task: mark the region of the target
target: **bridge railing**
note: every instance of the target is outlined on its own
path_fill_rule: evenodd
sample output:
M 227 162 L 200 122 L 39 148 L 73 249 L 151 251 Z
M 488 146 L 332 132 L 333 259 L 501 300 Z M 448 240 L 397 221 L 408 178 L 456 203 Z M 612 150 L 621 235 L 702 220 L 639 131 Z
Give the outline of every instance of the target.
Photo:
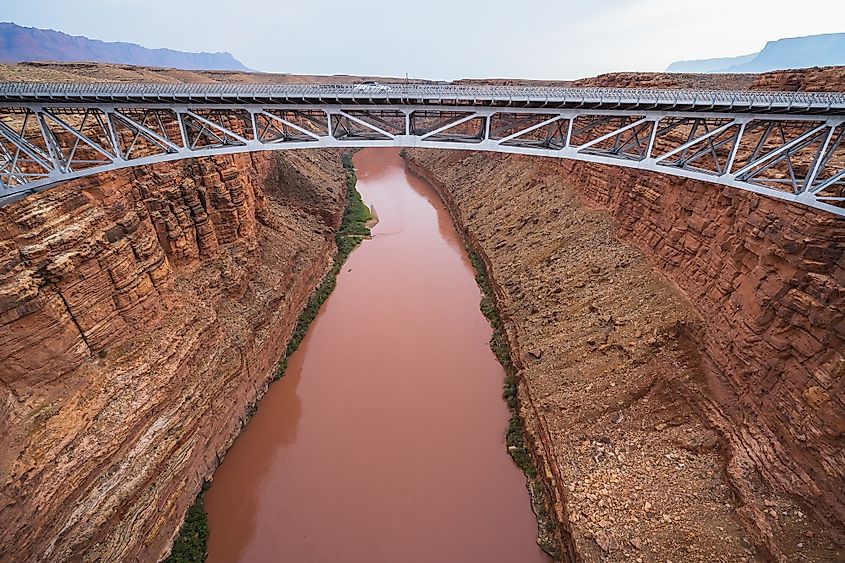
M 426 84 L 386 84 L 370 87 L 353 84 L 240 84 L 106 83 L 0 83 L 0 99 L 43 100 L 54 98 L 88 98 L 98 101 L 104 101 L 111 97 L 143 97 L 152 102 L 158 97 L 254 98 L 346 98 L 360 100 L 423 100 L 452 99 L 482 101 L 504 101 L 513 100 L 564 103 L 577 103 L 581 102 L 670 105 L 688 105 L 694 108 L 712 105 L 723 107 L 782 110 L 802 109 L 841 113 L 845 111 L 845 94 L 822 92 L 779 92 L 667 89 L 576 88 L 547 86 L 494 86 Z

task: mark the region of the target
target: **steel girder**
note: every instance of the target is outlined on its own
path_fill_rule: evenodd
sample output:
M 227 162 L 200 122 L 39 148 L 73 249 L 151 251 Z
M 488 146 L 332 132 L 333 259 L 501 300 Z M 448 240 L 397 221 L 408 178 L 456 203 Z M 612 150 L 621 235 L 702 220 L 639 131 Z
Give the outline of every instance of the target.
M 67 180 L 119 168 L 200 156 L 253 151 L 321 147 L 417 147 L 482 150 L 581 160 L 658 172 L 741 189 L 845 216 L 845 116 L 834 114 L 750 112 L 672 111 L 639 108 L 617 109 L 478 106 L 468 99 L 466 105 L 373 103 L 344 105 L 318 102 L 305 104 L 201 103 L 185 105 L 161 101 L 125 103 L 55 103 L 4 101 L 0 94 L 0 205 Z

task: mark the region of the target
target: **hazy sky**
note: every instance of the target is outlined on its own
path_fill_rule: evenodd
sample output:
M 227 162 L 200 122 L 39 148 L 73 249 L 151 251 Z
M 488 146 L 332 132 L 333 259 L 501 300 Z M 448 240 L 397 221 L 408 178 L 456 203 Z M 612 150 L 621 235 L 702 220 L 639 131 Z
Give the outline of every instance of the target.
M 621 70 L 663 70 L 673 60 L 740 55 L 760 50 L 768 39 L 845 31 L 845 0 L 454 0 L 1 0 L 0 20 L 100 39 L 190 51 L 228 51 L 250 68 L 266 71 L 318 74 L 350 73 L 450 79 L 468 77 L 574 78 Z

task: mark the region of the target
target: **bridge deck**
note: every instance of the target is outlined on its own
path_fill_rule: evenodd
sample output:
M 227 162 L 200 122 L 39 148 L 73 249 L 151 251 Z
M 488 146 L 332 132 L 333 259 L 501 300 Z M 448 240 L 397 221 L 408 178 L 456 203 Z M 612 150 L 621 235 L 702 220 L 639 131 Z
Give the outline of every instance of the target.
M 488 107 L 514 107 L 564 109 L 597 109 L 691 111 L 738 113 L 770 113 L 832 115 L 845 115 L 845 94 L 810 92 L 760 92 L 717 90 L 581 88 L 522 86 L 481 86 L 414 84 L 388 84 L 369 87 L 351 84 L 339 85 L 304 84 L 223 84 L 59 83 L 0 83 L 0 102 L 80 103 L 211 104 L 299 104 L 414 105 L 466 105 Z

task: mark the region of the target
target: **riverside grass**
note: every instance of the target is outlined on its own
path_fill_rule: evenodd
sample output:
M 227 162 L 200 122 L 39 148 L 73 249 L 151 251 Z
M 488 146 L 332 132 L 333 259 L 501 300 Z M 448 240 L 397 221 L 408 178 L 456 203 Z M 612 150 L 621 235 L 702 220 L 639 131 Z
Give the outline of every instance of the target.
M 171 553 L 166 562 L 175 563 L 200 562 L 205 560 L 209 528 L 206 514 L 203 507 L 204 495 L 210 484 L 205 481 L 200 492 L 186 514 L 185 520 L 173 545 Z
M 304 338 L 308 328 L 316 317 L 320 308 L 336 286 L 336 279 L 343 265 L 351 253 L 371 231 L 365 224 L 373 218 L 369 209 L 364 203 L 356 188 L 357 180 L 352 159 L 353 151 L 343 153 L 341 158 L 346 174 L 346 204 L 340 228 L 335 237 L 337 250 L 333 260 L 333 266 L 313 293 L 299 317 L 283 357 L 277 364 L 272 380 L 276 381 L 282 377 L 286 370 L 289 356 L 298 348 Z M 204 495 L 210 485 L 207 481 L 202 487 L 194 502 L 187 512 L 184 522 L 174 542 L 170 556 L 166 559 L 164 563 L 201 563 L 206 559 L 209 530 L 207 515 L 204 509 Z M 257 402 L 247 407 L 247 418 L 251 417 L 257 409 Z

